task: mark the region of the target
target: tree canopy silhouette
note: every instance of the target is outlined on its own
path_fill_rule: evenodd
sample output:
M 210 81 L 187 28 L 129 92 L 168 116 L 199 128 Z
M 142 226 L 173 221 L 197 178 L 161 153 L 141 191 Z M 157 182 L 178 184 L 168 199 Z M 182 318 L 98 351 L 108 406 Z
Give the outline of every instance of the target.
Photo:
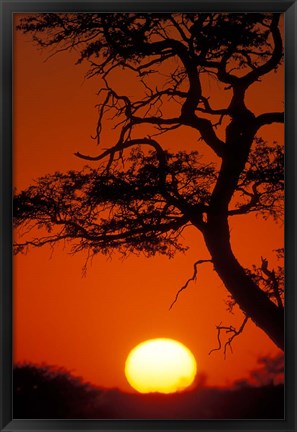
M 69 371 L 49 365 L 38 365 L 27 363 L 15 365 L 13 372 L 13 388 L 14 392 L 13 405 L 15 418 L 85 418 L 91 418 L 96 414 L 99 418 L 103 418 L 109 415 L 110 409 L 99 404 L 95 408 L 94 401 L 102 396 L 103 390 L 95 387 L 79 378 L 72 375 Z
M 25 16 L 17 29 L 32 34 L 35 42 L 53 53 L 75 49 L 80 53 L 77 62 L 89 61 L 88 77 L 100 77 L 97 132 L 98 155 L 75 154 L 83 160 L 96 163 L 77 172 L 47 174 L 32 186 L 16 195 L 14 201 L 14 221 L 17 228 L 26 228 L 28 239 L 15 244 L 15 252 L 22 252 L 30 246 L 40 246 L 64 240 L 71 243 L 73 252 L 88 250 L 91 255 L 100 252 L 143 253 L 148 256 L 159 253 L 171 256 L 177 251 L 186 248 L 180 238 L 185 227 L 192 226 L 202 233 L 215 270 L 231 295 L 245 315 L 245 321 L 249 318 L 267 334 L 279 348 L 284 349 L 284 324 L 282 273 L 269 270 L 267 261 L 263 258 L 261 268 L 246 270 L 237 260 L 232 251 L 229 226 L 229 217 L 254 213 L 279 220 L 283 210 L 283 147 L 278 143 L 268 144 L 259 135 L 259 130 L 264 126 L 285 121 L 283 112 L 265 112 L 256 116 L 246 103 L 246 91 L 263 76 L 277 69 L 282 62 L 283 52 L 281 32 L 279 27 L 280 13 L 149 13 L 63 14 L 48 13 Z M 191 128 L 197 133 L 196 150 L 190 151 L 187 135 L 183 143 L 183 150 L 175 153 L 162 143 L 164 133 L 174 140 L 172 132 L 178 128 Z M 219 107 L 214 94 L 209 94 L 205 82 L 209 76 L 224 87 L 230 98 L 225 106 Z M 133 96 L 126 94 L 124 86 L 114 79 L 114 71 L 128 71 L 134 74 L 137 88 Z M 109 116 L 118 133 L 116 142 L 102 142 L 103 129 L 110 126 Z M 215 160 L 209 163 L 202 157 L 207 145 Z M 36 226 L 44 229 L 36 236 Z

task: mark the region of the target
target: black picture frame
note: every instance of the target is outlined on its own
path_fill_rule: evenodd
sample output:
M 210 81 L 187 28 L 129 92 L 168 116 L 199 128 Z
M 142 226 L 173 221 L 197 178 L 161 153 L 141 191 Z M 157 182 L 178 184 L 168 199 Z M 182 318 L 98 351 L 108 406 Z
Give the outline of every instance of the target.
M 296 317 L 297 313 L 296 292 L 296 234 L 297 178 L 296 174 L 297 158 L 296 146 L 297 142 L 296 128 L 297 116 L 296 104 L 297 98 L 297 1 L 287 0 L 257 0 L 241 1 L 237 0 L 219 1 L 212 0 L 200 1 L 153 0 L 149 1 L 131 0 L 127 1 L 119 0 L 104 1 L 96 0 L 81 1 L 39 0 L 26 1 L 22 0 L 0 0 L 1 14 L 0 30 L 1 34 L 1 58 L 0 79 L 1 83 L 0 122 L 1 143 L 0 194 L 1 199 L 0 256 L 1 293 L 0 302 L 1 311 L 0 370 L 0 427 L 1 431 L 85 431 L 89 430 L 108 431 L 128 431 L 132 430 L 161 431 L 165 430 L 184 431 L 188 430 L 207 431 L 297 431 L 296 365 Z M 13 123 L 12 119 L 13 97 L 13 27 L 13 14 L 21 12 L 52 12 L 116 12 L 133 11 L 196 12 L 201 11 L 240 12 L 285 12 L 285 103 L 286 107 L 285 126 L 286 157 L 285 168 L 286 189 L 285 200 L 286 205 L 285 230 L 286 307 L 285 364 L 285 420 L 124 420 L 14 420 L 12 410 L 12 308 L 13 302 L 12 239 L 12 155 Z

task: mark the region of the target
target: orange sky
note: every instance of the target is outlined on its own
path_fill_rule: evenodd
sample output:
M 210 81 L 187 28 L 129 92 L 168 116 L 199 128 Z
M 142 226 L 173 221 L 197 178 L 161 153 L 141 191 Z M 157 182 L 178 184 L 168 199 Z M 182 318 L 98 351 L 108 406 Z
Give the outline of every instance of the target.
M 237 326 L 241 323 L 242 315 L 237 309 L 234 315 L 229 314 L 225 303 L 228 293 L 209 263 L 199 268 L 197 283 L 190 285 L 170 312 L 169 307 L 177 291 L 192 274 L 194 261 L 209 257 L 199 232 L 188 230 L 184 234 L 186 244 L 190 245 L 189 251 L 170 260 L 165 257 L 144 258 L 132 256 L 125 260 L 115 255 L 111 261 L 98 254 L 88 269 L 86 277 L 82 277 L 82 268 L 87 257 L 83 254 L 71 256 L 59 245 L 54 252 L 49 248 L 31 249 L 27 255 L 19 255 L 14 260 L 14 362 L 41 362 L 64 367 L 94 384 L 106 387 L 117 387 L 126 391 L 132 391 L 124 377 L 124 362 L 129 352 L 136 344 L 150 338 L 169 337 L 183 342 L 196 356 L 199 372 L 206 373 L 208 385 L 227 385 L 240 378 L 248 376 L 248 372 L 256 367 L 259 356 L 277 354 L 278 350 L 262 331 L 249 322 L 243 334 L 233 342 L 234 352 L 224 360 L 223 352 L 207 353 L 218 345 L 215 326 L 220 323 Z M 45 61 L 47 54 L 35 48 L 29 37 L 16 32 L 14 47 L 14 182 L 18 189 L 28 186 L 37 177 L 57 170 L 80 169 L 84 163 L 73 155 L 75 151 L 96 154 L 95 143 L 90 137 L 94 132 L 98 116 L 94 106 L 97 102 L 98 79 L 84 81 L 85 66 L 73 66 L 78 54 L 63 53 Z M 246 216 L 230 220 L 233 249 L 244 268 L 259 263 L 261 255 L 273 261 L 272 250 L 283 246 L 283 226 L 254 216 Z M 283 75 L 281 71 L 264 78 L 262 83 L 256 83 L 247 95 L 248 105 L 257 113 L 283 109 Z M 282 141 L 283 126 L 271 126 L 261 130 L 263 138 Z M 185 140 L 185 128 L 158 140 L 166 145 L 174 137 L 176 143 Z M 187 141 L 204 148 L 201 142 L 197 143 L 197 133 L 187 130 Z M 124 88 L 133 88 L 133 81 L 127 77 Z M 108 130 L 104 137 L 112 136 Z

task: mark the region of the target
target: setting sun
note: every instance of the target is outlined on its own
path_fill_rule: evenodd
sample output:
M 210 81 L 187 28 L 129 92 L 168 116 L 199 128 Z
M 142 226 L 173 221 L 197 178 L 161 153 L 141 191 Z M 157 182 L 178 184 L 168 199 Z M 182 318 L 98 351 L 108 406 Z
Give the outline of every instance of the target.
M 295 146 L 285 134 L 284 92 L 286 61 L 285 14 L 268 5 L 263 12 L 205 11 L 169 11 L 159 14 L 147 11 L 103 11 L 59 11 L 53 6 L 39 12 L 29 7 L 23 13 L 16 2 L 2 1 L 12 6 L 0 9 L 8 35 L 3 40 L 10 42 L 9 64 L 13 64 L 13 80 L 5 73 L 7 99 L 13 93 L 13 111 L 9 100 L 5 107 L 9 121 L 2 124 L 7 133 L 4 165 L 9 167 L 1 172 L 10 204 L 5 209 L 9 239 L 3 255 L 13 262 L 4 266 L 13 291 L 12 336 L 9 363 L 13 365 L 13 387 L 7 398 L 12 401 L 14 419 L 52 419 L 204 421 L 284 419 L 285 382 L 290 377 L 284 371 L 286 270 L 287 251 L 284 243 L 285 159 L 290 160 Z M 10 309 L 12 296 L 4 294 Z
M 125 374 L 130 385 L 136 390 L 141 393 L 159 392 L 160 393 L 173 393 L 184 389 L 193 383 L 197 369 L 196 361 L 190 350 L 181 343 L 171 339 L 161 338 L 144 341 L 136 346 L 130 353 L 127 358 L 125 368 Z

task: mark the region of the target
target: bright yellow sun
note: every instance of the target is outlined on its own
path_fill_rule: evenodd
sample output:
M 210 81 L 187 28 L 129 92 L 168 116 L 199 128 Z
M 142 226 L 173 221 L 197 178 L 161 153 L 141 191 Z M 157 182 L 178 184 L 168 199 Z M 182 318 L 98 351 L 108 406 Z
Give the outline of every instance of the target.
M 130 385 L 136 390 L 141 393 L 159 392 L 162 393 L 173 393 L 184 389 L 193 383 L 197 371 L 197 367 L 195 358 L 189 349 L 179 342 L 171 339 L 163 338 L 144 341 L 132 349 L 127 358 L 125 366 L 125 375 Z

